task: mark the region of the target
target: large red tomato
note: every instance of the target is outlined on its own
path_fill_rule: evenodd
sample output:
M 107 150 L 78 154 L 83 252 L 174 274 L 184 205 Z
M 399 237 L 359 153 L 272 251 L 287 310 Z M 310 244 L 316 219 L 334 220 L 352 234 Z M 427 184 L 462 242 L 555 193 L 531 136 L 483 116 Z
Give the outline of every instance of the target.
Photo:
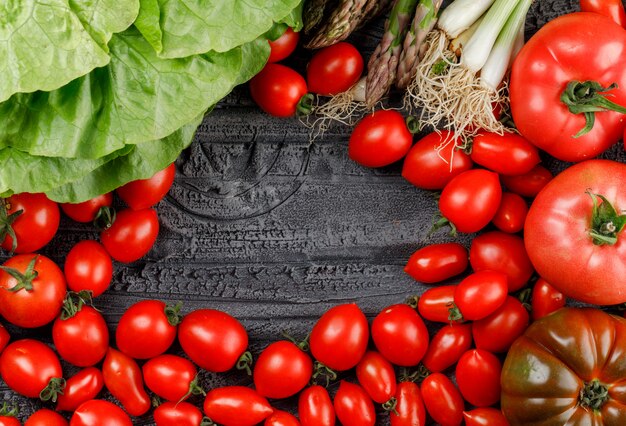
M 586 302 L 601 305 L 619 304 L 626 301 L 626 235 L 623 230 L 626 219 L 622 212 L 626 207 L 626 165 L 608 160 L 593 160 L 570 167 L 552 180 L 537 197 L 531 207 L 525 225 L 525 243 L 528 254 L 539 275 L 567 296 Z

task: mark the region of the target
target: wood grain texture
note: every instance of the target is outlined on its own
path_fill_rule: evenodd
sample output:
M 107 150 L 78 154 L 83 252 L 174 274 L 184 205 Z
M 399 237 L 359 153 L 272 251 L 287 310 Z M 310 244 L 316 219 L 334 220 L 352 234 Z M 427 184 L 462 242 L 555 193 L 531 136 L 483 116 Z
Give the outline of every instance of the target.
M 296 120 L 273 119 L 261 113 L 251 102 L 246 87 L 237 89 L 204 120 L 191 147 L 177 160 L 178 174 L 170 195 L 157 207 L 162 228 L 156 247 L 141 261 L 130 265 L 116 265 L 112 289 L 95 301 L 108 321 L 112 335 L 120 316 L 128 306 L 140 300 L 156 298 L 168 301 L 184 301 L 184 312 L 206 307 L 224 310 L 240 319 L 249 331 L 252 351 L 257 354 L 269 343 L 279 338 L 283 329 L 299 339 L 306 336 L 315 321 L 325 310 L 339 303 L 356 301 L 370 319 L 385 306 L 401 302 L 409 295 L 421 293 L 425 288 L 403 273 L 402 269 L 411 252 L 427 243 L 449 241 L 444 233 L 426 237 L 438 207 L 433 194 L 415 189 L 401 178 L 399 165 L 377 170 L 364 169 L 347 159 L 347 144 L 350 128 L 335 125 L 315 144 L 309 144 L 309 130 Z M 65 252 L 79 240 L 98 237 L 91 227 L 73 223 L 64 218 L 58 236 L 42 252 L 62 265 Z M 526 26 L 528 36 L 555 15 L 576 9 L 575 0 L 541 0 L 534 4 Z M 228 384 L 249 384 L 250 380 L 240 371 L 218 376 L 204 372 L 200 381 L 208 388 Z M 352 38 L 364 52 L 371 52 L 382 32 L 381 19 Z M 39 402 L 18 397 L 0 383 L 0 399 L 19 404 L 23 421 L 34 409 L 42 406 Z M 50 327 L 26 331 L 8 327 L 14 338 L 35 337 L 50 343 Z M 297 69 L 304 70 L 308 54 L 302 52 L 291 62 Z M 616 147 L 604 156 L 625 160 L 622 147 Z M 276 403 L 276 407 L 294 411 L 295 403 L 293 399 Z M 151 416 L 134 419 L 137 425 L 152 425 Z M 566 166 L 553 161 L 548 166 L 556 171 Z M 380 414 L 379 424 L 387 424 L 386 415 Z M 468 245 L 471 236 L 463 236 L 460 241 Z M 76 370 L 65 365 L 68 376 Z

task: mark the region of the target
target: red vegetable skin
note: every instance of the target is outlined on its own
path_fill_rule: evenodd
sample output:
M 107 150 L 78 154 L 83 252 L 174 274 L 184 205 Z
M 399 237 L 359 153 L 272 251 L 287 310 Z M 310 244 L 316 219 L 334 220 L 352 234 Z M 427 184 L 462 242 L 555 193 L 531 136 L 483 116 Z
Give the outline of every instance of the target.
M 296 48 L 300 37 L 299 32 L 294 32 L 292 28 L 288 27 L 284 33 L 277 39 L 273 41 L 269 40 L 268 41 L 271 51 L 268 59 L 268 63 L 276 63 L 290 56 Z
M 531 304 L 532 308 L 531 312 L 533 320 L 537 320 L 565 306 L 566 302 L 566 299 L 564 295 L 553 287 L 546 281 L 542 278 L 539 278 L 533 288 L 531 299 Z
M 76 292 L 83 290 L 88 290 L 92 292 L 92 297 L 96 297 L 105 292 L 108 288 L 112 279 L 113 269 L 112 260 L 105 248 L 100 243 L 90 240 L 83 240 L 72 247 L 67 256 L 64 267 L 64 271 L 69 289 Z
M 113 259 L 123 263 L 129 263 L 138 260 L 147 254 L 151 249 L 156 241 L 159 231 L 159 223 L 156 211 L 152 209 L 148 209 L 136 211 L 129 209 L 118 212 L 115 221 L 111 227 L 103 231 L 100 236 L 101 242 Z
M 502 199 L 500 205 L 492 221 L 492 222 L 500 231 L 508 233 L 515 233 L 519 232 L 523 229 L 525 220 L 528 212 L 528 206 L 525 201 L 520 195 L 510 192 L 503 192 Z
M 366 116 L 354 128 L 349 142 L 348 151 L 349 157 L 362 166 L 376 168 L 392 164 L 402 159 L 408 152 L 411 147 L 413 136 L 408 129 L 404 118 L 399 112 L 392 110 L 380 110 Z
M 100 370 L 94 367 L 89 367 L 80 371 L 66 381 L 66 386 L 63 394 L 58 396 L 56 410 L 73 412 L 82 404 L 90 400 L 95 399 L 102 389 L 104 385 L 104 381 L 103 376 Z
M 597 13 L 609 17 L 616 23 L 626 29 L 626 13 L 624 9 L 624 6 L 621 0 L 580 0 L 580 5 L 581 11 Z
M 104 194 L 80 203 L 64 203 L 60 204 L 61 208 L 66 215 L 76 222 L 85 223 L 92 222 L 96 217 L 102 207 L 111 207 L 113 200 L 113 195 L 111 192 Z
M 109 333 L 107 325 L 101 314 L 94 308 L 90 306 L 82 306 L 79 312 L 70 318 L 64 319 L 60 317 L 55 320 L 52 329 L 52 336 L 54 344 L 60 356 L 69 363 L 79 367 L 86 367 L 95 365 L 103 359 L 106 354 L 109 344 Z
M 7 345 L 10 340 L 10 336 L 7 330 L 0 323 L 0 355 L 4 349 Z
M 47 409 L 40 409 L 32 414 L 26 421 L 23 426 L 68 426 L 68 423 L 66 419 L 57 413 L 51 410 Z
M 489 407 L 484 407 L 480 408 L 477 408 L 463 413 L 466 426 L 509 426 L 509 424 L 501 410 Z
M 167 354 L 163 354 L 155 357 L 147 361 L 142 367 L 143 378 L 147 388 L 155 394 L 167 401 L 178 402 L 183 401 L 193 394 L 202 394 L 203 392 L 196 382 L 197 370 L 192 362 L 184 358 L 175 355 Z
M 158 406 L 154 411 L 153 416 L 156 426 L 198 426 L 202 423 L 203 416 L 202 412 L 195 406 L 187 402 L 175 402 L 167 401 Z
M 298 413 L 302 426 L 334 426 L 336 418 L 334 407 L 327 390 L 323 387 L 318 385 L 313 385 L 301 392 L 298 402 Z
M 449 309 L 454 301 L 454 296 L 456 289 L 456 285 L 448 285 L 429 288 L 423 293 L 418 302 L 418 310 L 421 317 L 427 320 L 437 322 L 446 323 L 450 323 L 449 316 L 450 314 Z
M 507 189 L 512 192 L 524 197 L 533 198 L 542 190 L 553 177 L 552 173 L 547 169 L 541 165 L 537 165 L 529 172 L 523 175 L 515 176 L 501 176 L 502 182 Z
M 151 402 L 149 397 L 144 388 L 141 371 L 135 360 L 119 351 L 112 348 L 109 348 L 102 366 L 102 370 L 105 386 L 116 399 L 120 401 L 126 411 L 132 416 L 140 416 L 146 413 L 151 407 Z
M 337 417 L 343 426 L 374 426 L 376 422 L 376 416 L 374 404 L 366 392 L 361 386 L 347 382 L 342 380 L 334 399 L 334 406 Z
M 487 270 L 483 270 L 470 275 L 458 284 L 455 291 L 454 302 L 460 313 L 464 319 L 473 321 L 484 318 L 492 313 L 501 306 L 506 300 L 508 287 L 507 285 L 508 279 L 505 273 Z
M 310 381 L 313 370 L 313 364 L 311 358 L 294 343 L 286 341 L 278 341 L 265 348 L 254 364 L 253 377 L 256 390 L 263 396 L 274 399 L 283 399 L 294 395 L 301 391 Z
M 487 351 L 479 349 L 473 349 L 466 352 L 460 359 L 456 367 L 455 375 L 459 389 L 465 400 L 474 406 L 479 407 L 485 407 L 493 405 L 499 401 L 501 392 L 500 381 L 500 377 L 502 366 L 497 357 L 491 353 Z
M 8 416 L 0 415 L 0 426 L 22 426 L 22 423 L 16 417 L 12 416 Z
M 412 382 L 402 382 L 397 385 L 396 397 L 397 403 L 394 411 L 389 414 L 391 426 L 426 426 L 426 411 L 419 386 Z
M 461 173 L 473 168 L 473 162 L 468 154 L 454 148 L 453 134 L 447 130 L 440 133 L 434 132 L 424 137 L 414 144 L 405 158 L 401 175 L 412 184 L 421 189 L 434 190 L 442 190 L 448 182 Z
M 70 426 L 97 426 L 101 425 L 112 426 L 132 426 L 132 422 L 129 416 L 119 407 L 111 402 L 100 400 L 91 400 L 84 403 L 75 411 L 70 420 Z
M 424 379 L 421 385 L 421 391 L 423 400 L 428 413 L 436 422 L 442 426 L 457 426 L 461 424 L 463 420 L 464 401 L 459 391 L 448 377 L 440 373 L 433 373 Z
M 495 353 L 502 353 L 507 351 L 515 340 L 525 331 L 529 324 L 529 314 L 520 301 L 512 296 L 508 296 L 504 304 L 495 312 L 489 316 L 472 324 L 472 332 L 474 341 L 477 348 L 486 350 Z
M 373 401 L 382 404 L 386 403 L 396 394 L 396 377 L 394 369 L 391 363 L 384 358 L 380 353 L 373 351 L 368 351 L 356 367 L 356 375 L 360 385 L 362 386 Z
M 21 210 L 22 212 L 11 225 L 16 237 L 17 245 L 14 253 L 33 253 L 48 244 L 55 235 L 58 229 L 60 221 L 60 212 L 57 203 L 50 200 L 43 194 L 20 193 L 10 196 L 5 201 L 7 215 L 11 215 Z M 0 246 L 4 249 L 11 252 L 13 244 L 13 239 L 8 233 Z
M 357 83 L 363 71 L 364 65 L 363 59 L 359 51 L 352 44 L 345 42 L 340 42 L 319 50 L 314 54 L 307 67 L 307 83 L 309 92 L 325 96 L 332 96 L 349 90 L 353 85 Z
M 531 171 L 540 161 L 539 153 L 536 147 L 522 136 L 512 133 L 505 133 L 501 135 L 494 133 L 481 132 L 473 139 L 471 158 L 475 163 L 485 167 L 490 170 L 502 175 L 522 175 Z
M 237 426 L 252 426 L 262 422 L 273 413 L 273 409 L 269 404 L 267 400 L 252 389 L 246 387 L 236 386 L 229 386 L 211 390 L 207 394 L 204 403 L 204 414 L 214 422 L 218 424 Z
M 467 268 L 469 262 L 467 249 L 458 243 L 443 243 L 429 245 L 418 250 L 412 255 L 405 266 L 404 271 L 417 281 L 424 283 L 437 283 L 446 280 L 464 272 Z
M 162 200 L 169 191 L 174 181 L 176 170 L 175 164 L 173 163 L 155 174 L 150 178 L 137 180 L 130 182 L 117 189 L 116 191 L 120 198 L 133 210 L 140 210 L 147 209 L 152 207 Z
M 376 347 L 382 356 L 390 362 L 396 365 L 408 367 L 417 365 L 427 350 L 429 338 L 428 331 L 423 321 L 414 309 L 404 303 L 384 308 L 373 321 L 371 331 L 372 338 Z
M 296 417 L 289 413 L 284 411 L 275 410 L 273 414 L 266 419 L 263 426 L 300 426 L 300 423 Z
M 422 363 L 431 373 L 442 372 L 456 363 L 464 353 L 470 349 L 472 342 L 472 328 L 471 324 L 458 324 L 454 323 L 443 326 L 434 336 L 422 361 Z
M 253 99 L 261 109 L 270 115 L 277 117 L 289 117 L 295 115 L 300 101 L 307 93 L 307 87 L 305 79 L 295 71 L 281 64 L 267 64 L 262 71 L 253 78 L 250 82 L 250 90 Z

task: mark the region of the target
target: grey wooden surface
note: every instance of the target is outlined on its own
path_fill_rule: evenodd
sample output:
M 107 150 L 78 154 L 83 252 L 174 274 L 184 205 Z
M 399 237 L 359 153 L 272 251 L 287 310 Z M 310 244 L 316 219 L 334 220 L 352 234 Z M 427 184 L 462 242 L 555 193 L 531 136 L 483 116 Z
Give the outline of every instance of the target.
M 313 145 L 309 145 L 309 131 L 295 119 L 273 119 L 260 112 L 251 102 L 246 87 L 241 87 L 226 99 L 201 124 L 194 145 L 179 158 L 177 177 L 170 195 L 157 207 L 162 229 L 156 246 L 142 261 L 129 265 L 116 265 L 112 288 L 95 302 L 108 320 L 112 336 L 119 317 L 129 305 L 143 299 L 158 299 L 184 302 L 184 312 L 206 307 L 224 310 L 241 320 L 249 332 L 252 352 L 256 354 L 269 343 L 280 338 L 281 331 L 286 330 L 295 337 L 304 337 L 318 317 L 330 306 L 355 300 L 370 319 L 385 306 L 403 301 L 407 296 L 421 293 L 425 288 L 402 272 L 402 268 L 412 252 L 427 243 L 446 241 L 451 239 L 442 232 L 427 239 L 427 233 L 438 208 L 433 194 L 415 189 L 400 177 L 400 164 L 377 170 L 364 169 L 347 158 L 347 145 L 350 129 L 340 125 L 333 127 Z M 98 237 L 92 228 L 63 219 L 60 232 L 43 252 L 61 264 L 69 248 L 79 240 Z M 553 16 L 577 9 L 575 0 L 538 0 L 533 7 L 527 25 L 528 36 Z M 371 52 L 382 31 L 382 20 L 378 20 L 352 39 L 364 52 Z M 250 380 L 241 372 L 223 375 L 203 374 L 202 381 L 207 388 L 228 384 L 249 384 Z M 0 398 L 20 405 L 23 420 L 41 403 L 15 396 L 0 382 Z M 50 327 L 25 332 L 9 327 L 14 338 L 35 337 L 50 342 Z M 308 55 L 301 52 L 291 63 L 302 71 Z M 294 398 L 276 403 L 277 407 L 294 411 Z M 607 156 L 624 160 L 622 146 L 617 146 Z M 151 415 L 135 419 L 137 425 L 151 425 Z M 564 168 L 563 164 L 548 162 L 553 170 Z M 380 414 L 378 424 L 387 424 L 386 416 Z M 469 236 L 460 239 L 468 245 Z

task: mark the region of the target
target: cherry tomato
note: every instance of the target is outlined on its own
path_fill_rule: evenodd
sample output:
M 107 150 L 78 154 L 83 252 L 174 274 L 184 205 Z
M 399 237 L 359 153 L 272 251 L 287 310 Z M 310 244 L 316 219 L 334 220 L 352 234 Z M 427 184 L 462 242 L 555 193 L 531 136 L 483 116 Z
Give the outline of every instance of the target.
M 158 406 L 154 411 L 153 416 L 156 426 L 200 426 L 203 419 L 203 414 L 197 407 L 187 402 L 175 402 L 167 401 Z
M 135 211 L 130 209 L 119 211 L 115 220 L 111 227 L 103 231 L 100 236 L 102 243 L 113 259 L 123 263 L 129 263 L 138 260 L 148 253 L 156 241 L 159 231 L 159 224 L 156 211 L 152 209 L 139 210 Z
M 273 409 L 265 398 L 252 389 L 240 386 L 229 386 L 213 389 L 207 393 L 203 406 L 205 415 L 218 424 L 238 426 L 252 426 L 262 422 L 273 413 Z
M 47 409 L 40 409 L 35 412 L 28 418 L 24 424 L 24 426 L 68 426 L 67 420 L 59 414 L 51 410 Z
M 430 288 L 423 293 L 418 302 L 418 311 L 422 318 L 430 321 L 446 323 L 450 322 L 449 318 L 450 314 L 449 310 L 454 302 L 454 296 L 457 285 L 445 285 L 447 286 L 442 286 Z
M 468 252 L 466 248 L 457 243 L 442 243 L 429 245 L 418 250 L 412 255 L 405 266 L 404 271 L 417 281 L 424 283 L 437 283 L 446 280 L 464 272 L 467 268 L 468 264 Z
M 16 392 L 29 398 L 40 398 L 55 402 L 58 394 L 63 388 L 61 364 L 56 354 L 47 345 L 32 339 L 22 339 L 8 345 L 0 356 L 0 374 L 7 386 Z
M 368 321 L 359 307 L 355 304 L 344 304 L 333 307 L 323 314 L 314 326 L 310 335 L 310 350 L 314 358 L 328 368 L 338 371 L 348 370 L 356 366 L 366 352 L 369 336 Z
M 204 394 L 204 392 L 197 382 L 197 372 L 196 368 L 191 361 L 181 357 L 168 354 L 164 354 L 155 357 L 147 361 L 142 368 L 143 378 L 148 389 L 158 396 L 168 401 L 177 402 L 183 401 L 192 395 Z
M 448 377 L 440 373 L 433 373 L 425 378 L 421 385 L 421 390 L 423 401 L 428 412 L 435 421 L 442 426 L 457 426 L 461 424 L 463 420 L 464 401 L 459 391 Z
M 364 61 L 359 51 L 352 44 L 345 42 L 340 42 L 319 50 L 314 54 L 307 67 L 307 83 L 310 92 L 325 96 L 333 96 L 348 90 L 360 79 L 364 66 Z
M 265 66 L 263 70 L 250 81 L 250 90 L 252 98 L 263 111 L 270 115 L 277 117 L 289 117 L 295 115 L 302 98 L 307 94 L 307 87 L 305 79 L 298 73 L 292 69 L 283 65 L 270 63 Z
M 454 323 L 443 326 L 434 336 L 422 361 L 422 363 L 431 373 L 442 372 L 456 363 L 464 353 L 470 349 L 472 342 L 472 328 L 471 324 L 458 324 Z
M 273 414 L 267 418 L 264 423 L 264 426 L 300 426 L 300 423 L 296 417 L 289 413 L 284 411 L 275 410 Z
M 169 166 L 146 179 L 141 179 L 130 182 L 117 189 L 116 191 L 120 198 L 133 210 L 138 210 L 149 209 L 161 201 L 169 191 L 174 181 L 176 171 L 176 167 L 173 162 Z
M 529 324 L 529 314 L 520 301 L 512 296 L 508 296 L 504 304 L 489 316 L 481 320 L 473 322 L 472 328 L 472 332 L 475 344 L 477 348 L 496 353 L 506 352 L 517 338 L 525 331 Z
M 530 142 L 520 135 L 512 133 L 505 133 L 501 135 L 494 133 L 481 132 L 473 139 L 471 158 L 475 163 L 485 167 L 490 170 L 502 175 L 522 175 L 531 171 L 540 161 L 538 149 Z
M 273 41 L 269 40 L 268 41 L 271 51 L 267 63 L 276 63 L 290 56 L 296 48 L 300 37 L 299 32 L 294 32 L 292 28 L 288 27 L 284 33 L 277 39 Z
M 56 408 L 57 411 L 67 411 L 74 412 L 79 406 L 85 402 L 96 398 L 101 391 L 104 385 L 103 376 L 100 370 L 94 367 L 89 367 L 80 371 L 66 381 L 66 386 L 63 394 L 58 396 Z
M 421 139 L 411 148 L 404 161 L 402 176 L 412 184 L 421 189 L 434 190 L 441 190 L 456 176 L 472 168 L 473 163 L 469 155 L 462 151 L 455 149 L 453 132 L 443 131 L 441 133 L 433 132 Z
M 63 315 L 55 320 L 52 330 L 53 341 L 59 355 L 66 361 L 76 366 L 82 367 L 86 367 L 94 365 L 102 360 L 106 354 L 109 344 L 109 334 L 106 322 L 102 316 L 97 310 L 90 306 L 81 306 L 83 307 L 71 317 L 63 320 Z
M 130 357 L 138 359 L 149 359 L 164 353 L 172 344 L 176 338 L 177 326 L 180 320 L 176 307 L 167 306 L 164 302 L 156 300 L 145 300 L 136 303 L 127 309 L 121 317 L 116 330 L 116 343 L 119 350 Z
M 525 174 L 517 176 L 502 176 L 502 181 L 505 187 L 510 191 L 524 197 L 534 198 L 553 177 L 552 173 L 544 167 L 540 165 L 537 165 L 529 172 Z
M 397 403 L 394 411 L 389 413 L 391 426 L 426 426 L 426 412 L 420 390 L 418 385 L 412 382 L 402 382 L 397 385 L 396 397 Z
M 109 348 L 102 366 L 102 370 L 105 386 L 109 391 L 122 405 L 126 411 L 133 416 L 140 416 L 146 413 L 151 407 L 151 402 L 149 397 L 144 388 L 141 370 L 134 359 L 115 349 Z
M 5 406 L 0 407 L 0 426 L 22 426 L 21 422 L 15 417 L 17 414 L 17 408 L 10 409 Z
M 221 311 L 208 309 L 201 309 L 190 313 L 185 316 L 179 327 L 178 338 L 183 350 L 192 361 L 200 367 L 211 372 L 224 372 L 232 369 L 246 351 L 248 344 L 248 335 L 241 323 L 233 317 Z
M 79 406 L 70 419 L 70 426 L 132 426 L 132 422 L 128 415 L 118 406 L 110 402 L 102 400 L 90 400 Z
M 490 270 L 505 273 L 508 277 L 508 292 L 516 291 L 526 285 L 533 273 L 534 269 L 526 251 L 523 239 L 517 235 L 513 235 L 497 231 L 491 231 L 474 238 L 470 248 L 470 263 L 474 271 Z
M 373 426 L 376 422 L 376 416 L 374 404 L 366 392 L 361 386 L 347 382 L 342 380 L 334 399 L 334 406 L 337 417 L 343 426 Z
M 395 110 L 381 110 L 368 115 L 359 122 L 353 130 L 349 141 L 348 152 L 350 158 L 362 166 L 375 168 L 390 165 L 402 159 L 408 152 L 411 147 L 413 136 L 408 129 L 403 116 Z
M 60 221 L 60 212 L 57 203 L 50 200 L 43 194 L 20 193 L 9 197 L 5 200 L 5 206 L 0 206 L 1 209 L 6 209 L 1 216 L 5 223 L 1 223 L 3 231 L 0 235 L 2 242 L 1 246 L 6 250 L 18 253 L 31 253 L 36 251 L 48 244 L 56 234 Z M 16 245 L 13 251 L 14 242 L 8 228 L 12 229 L 16 238 Z M 18 211 L 22 211 L 14 220 L 9 218 Z
M 281 399 L 290 397 L 301 391 L 307 384 L 311 378 L 313 370 L 313 364 L 311 358 L 293 343 L 286 341 L 278 341 L 265 348 L 256 361 L 254 366 L 253 377 L 255 387 L 258 393 L 266 397 L 274 399 Z
M 91 291 L 93 297 L 97 297 L 106 291 L 110 284 L 113 272 L 113 267 L 111 258 L 104 247 L 100 243 L 90 240 L 84 240 L 76 244 L 69 252 L 66 258 L 64 269 L 68 287 L 73 291 L 78 292 L 83 290 L 87 290 Z
M 500 205 L 492 221 L 495 226 L 500 230 L 507 233 L 515 233 L 519 232 L 523 229 L 525 220 L 529 210 L 525 200 L 521 196 L 511 192 L 503 192 L 502 199 Z
M 373 351 L 368 351 L 361 360 L 356 368 L 356 375 L 360 385 L 363 387 L 372 400 L 381 404 L 387 403 L 396 393 L 396 377 L 394 369 L 391 363 L 384 358 L 380 353 Z
M 103 194 L 86 201 L 79 203 L 64 203 L 60 204 L 61 208 L 66 215 L 76 222 L 85 223 L 94 221 L 102 207 L 111 207 L 113 200 L 113 195 L 110 191 L 109 193 Z
M 478 320 L 484 318 L 492 313 L 501 306 L 506 301 L 508 287 L 507 286 L 508 278 L 504 273 L 487 270 L 483 270 L 470 275 L 463 280 L 457 285 L 454 296 L 454 302 L 464 320 Z
M 0 355 L 10 340 L 10 336 L 7 330 L 0 323 Z
M 428 331 L 423 321 L 414 309 L 404 303 L 390 306 L 382 310 L 373 321 L 371 333 L 376 347 L 382 356 L 393 364 L 406 367 L 417 365 L 424 355 L 427 349 L 429 340 Z
M 462 173 L 452 179 L 444 188 L 439 199 L 439 208 L 442 215 L 459 231 L 465 233 L 474 233 L 484 228 L 495 216 L 501 201 L 502 192 L 497 174 L 483 169 L 474 169 Z
M 509 426 L 509 424 L 501 410 L 495 408 L 485 407 L 477 408 L 463 413 L 466 426 Z
M 532 309 L 531 311 L 533 320 L 537 320 L 565 306 L 566 302 L 566 299 L 564 295 L 549 284 L 548 282 L 541 278 L 539 278 L 535 284 L 532 291 L 531 302 Z
M 455 374 L 458 386 L 461 393 L 465 400 L 474 406 L 479 407 L 485 407 L 496 404 L 500 399 L 500 378 L 502 366 L 497 357 L 488 351 L 479 349 L 473 349 L 466 352 L 460 359 L 457 364 Z
M 307 388 L 300 394 L 298 402 L 298 413 L 302 426 L 334 426 L 336 418 L 333 404 L 326 388 L 318 385 L 314 385 Z
M 33 328 L 42 326 L 52 321 L 59 315 L 66 292 L 66 283 L 62 271 L 53 261 L 43 255 L 29 254 L 19 254 L 4 262 L 3 267 L 12 269 L 23 275 L 19 280 L 4 270 L 0 271 L 0 313 L 8 322 L 23 328 Z

